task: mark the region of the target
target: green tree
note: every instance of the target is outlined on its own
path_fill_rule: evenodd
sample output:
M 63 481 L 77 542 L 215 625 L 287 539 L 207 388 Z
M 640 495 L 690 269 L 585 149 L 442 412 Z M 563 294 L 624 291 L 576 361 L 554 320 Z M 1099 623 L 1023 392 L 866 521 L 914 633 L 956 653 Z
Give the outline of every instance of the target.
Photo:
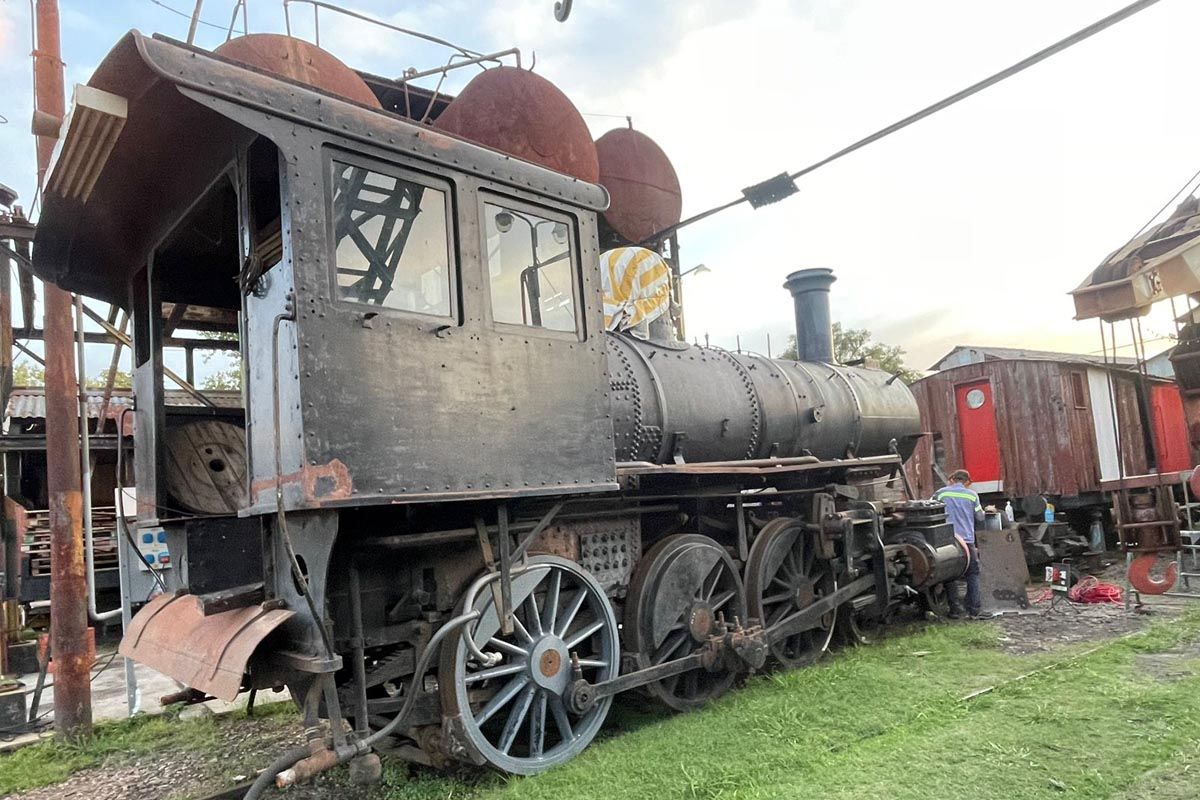
M 45 385 L 45 368 L 39 364 L 28 361 L 23 361 L 14 365 L 13 372 L 13 385 L 20 387 L 39 387 Z M 117 370 L 114 379 L 114 388 L 127 389 L 132 388 L 132 376 L 129 372 L 122 370 Z M 87 389 L 103 389 L 107 380 L 107 372 L 102 372 L 85 380 Z
M 128 389 L 132 388 L 132 376 L 129 372 L 119 369 L 115 372 L 113 384 L 114 388 L 124 389 Z M 86 380 L 86 388 L 91 389 L 98 389 L 102 390 L 106 385 L 108 376 L 106 372 L 102 372 Z
M 199 388 L 205 390 L 240 390 L 242 377 L 239 358 L 236 353 L 216 350 L 203 350 L 201 354 L 202 364 L 211 365 L 215 361 L 223 365 L 206 375 L 201 379 Z M 199 331 L 200 337 L 208 340 L 237 341 L 237 333 L 227 331 Z
M 900 379 L 906 383 L 911 383 L 921 377 L 919 373 L 906 367 L 904 363 L 905 352 L 903 348 L 874 341 L 871 332 L 866 329 L 843 329 L 840 323 L 834 322 L 833 328 L 834 357 L 837 362 L 844 364 L 860 361 L 864 361 L 892 374 L 899 375 Z M 780 357 L 784 359 L 796 360 L 797 356 L 796 340 L 794 335 L 789 337 L 788 346 Z
M 13 370 L 13 385 L 20 387 L 31 387 L 44 386 L 45 380 L 45 369 L 41 365 L 28 361 L 22 361 L 15 364 Z
M 238 366 L 234 365 L 213 372 L 206 375 L 202 378 L 200 388 L 204 390 L 239 390 L 241 386 L 241 371 Z

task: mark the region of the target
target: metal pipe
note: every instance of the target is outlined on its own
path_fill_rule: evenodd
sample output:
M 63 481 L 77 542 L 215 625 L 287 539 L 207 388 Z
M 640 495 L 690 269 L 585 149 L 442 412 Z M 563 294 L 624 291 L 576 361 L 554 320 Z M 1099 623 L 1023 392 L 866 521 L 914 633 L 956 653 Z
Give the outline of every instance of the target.
M 190 20 L 188 32 L 186 41 L 188 45 L 194 44 L 195 36 L 202 8 L 203 0 L 196 0 L 194 10 Z
M 705 467 L 777 467 L 815 464 L 822 460 L 814 456 L 795 456 L 793 457 L 719 461 L 706 461 L 701 464 Z M 617 471 L 633 469 L 649 469 L 660 470 L 669 472 L 678 465 L 668 464 L 658 464 L 642 461 L 635 461 L 631 462 L 617 462 L 616 467 Z
M 416 701 L 423 694 L 417 689 L 433 658 L 437 654 L 444 639 L 464 625 L 479 618 L 481 612 L 472 610 L 449 620 L 433 634 L 417 662 L 409 688 L 404 694 L 405 699 L 399 711 L 384 727 L 367 737 L 335 748 L 332 758 L 321 758 L 321 771 L 367 753 L 378 743 L 395 732 L 411 713 Z M 256 800 L 273 780 L 278 788 L 285 788 L 295 783 L 299 775 L 295 766 L 308 757 L 311 751 L 307 748 L 298 748 L 283 755 L 261 774 L 242 800 Z M 470 642 L 470 638 L 465 636 L 465 641 Z
M 336 654 L 330 634 L 312 596 L 307 578 L 301 569 L 288 531 L 282 479 L 280 387 L 279 382 L 279 350 L 278 346 L 280 323 L 284 321 L 295 321 L 295 313 L 289 298 L 287 312 L 276 315 L 272 327 L 272 361 L 273 393 L 274 449 L 276 516 L 280 538 L 290 565 L 294 581 L 304 599 L 319 633 L 327 655 L 332 659 Z
M 520 50 L 514 47 L 504 50 L 469 58 L 463 61 L 451 62 L 445 65 L 422 71 L 406 72 L 396 81 L 401 84 L 438 74 L 444 74 L 455 69 L 485 62 L 499 62 L 504 56 L 515 55 L 517 67 L 521 69 L 521 59 Z
M 97 433 L 103 432 L 105 428 L 117 371 L 119 367 L 121 351 L 124 344 L 118 339 L 113 348 L 108 369 L 106 373 L 105 385 L 100 407 L 97 414 Z M 120 311 L 118 330 L 124 334 L 128 326 L 129 320 L 129 314 L 123 310 Z M 83 326 L 81 321 L 79 327 L 82 332 Z
M 87 623 L 86 585 L 80 519 L 81 498 L 78 450 L 76 440 L 77 417 L 71 299 L 67 292 L 49 282 L 45 286 L 46 414 L 48 482 L 50 514 L 52 610 L 51 619 L 51 643 L 56 665 L 54 701 L 57 736 L 74 741 L 90 734 L 92 727 L 90 674 L 91 660 L 86 643 Z M 62 120 L 65 108 L 58 5 L 56 0 L 36 0 L 35 105 L 37 111 Z M 37 142 L 39 185 L 48 169 L 57 137 L 41 136 Z
M 284 0 L 285 15 L 289 5 L 294 2 L 311 4 L 315 9 L 321 8 L 359 20 L 371 23 L 392 31 L 417 38 L 455 50 L 464 55 L 469 57 L 482 55 L 479 52 L 464 48 L 443 39 L 417 31 L 404 28 L 370 16 L 319 0 Z M 319 47 L 319 28 L 316 41 Z
M 93 472 L 90 449 L 90 434 L 88 422 L 83 309 L 82 298 L 76 294 L 74 300 L 75 312 L 78 383 L 81 480 L 82 516 L 86 573 L 88 615 L 94 622 L 103 622 L 121 616 L 121 607 L 102 612 L 98 611 L 97 606 L 91 484 Z
M 797 360 L 801 362 L 821 362 L 829 364 L 835 364 L 832 325 L 829 303 L 829 290 L 836 278 L 830 269 L 814 268 L 793 272 L 787 277 L 784 287 L 792 294 L 794 307 Z
M 357 562 L 352 560 L 349 573 L 349 587 L 353 628 L 353 654 L 354 662 L 353 667 L 356 690 L 357 707 L 355 731 L 361 735 L 366 735 L 369 729 L 368 716 L 367 689 L 365 666 L 365 637 L 362 614 L 361 582 Z

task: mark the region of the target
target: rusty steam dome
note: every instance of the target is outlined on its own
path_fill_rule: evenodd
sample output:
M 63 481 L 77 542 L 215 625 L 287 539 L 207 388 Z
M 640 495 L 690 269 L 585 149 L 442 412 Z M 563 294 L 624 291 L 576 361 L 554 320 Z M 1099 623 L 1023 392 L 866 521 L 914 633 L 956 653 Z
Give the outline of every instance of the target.
M 231 39 L 215 49 L 214 54 L 303 83 L 367 106 L 381 108 L 378 99 L 358 74 L 330 53 L 306 41 L 280 34 L 254 33 Z
M 630 127 L 611 130 L 595 141 L 599 163 L 599 183 L 607 189 L 611 197 L 610 206 L 603 217 L 617 234 L 632 243 L 640 243 L 680 221 L 682 208 L 681 190 L 676 172 L 663 150 L 648 136 Z
M 548 80 L 529 71 L 513 67 L 502 66 L 489 69 L 475 76 L 434 122 L 434 128 L 592 183 L 598 182 L 599 173 L 596 146 L 580 113 L 566 96 Z

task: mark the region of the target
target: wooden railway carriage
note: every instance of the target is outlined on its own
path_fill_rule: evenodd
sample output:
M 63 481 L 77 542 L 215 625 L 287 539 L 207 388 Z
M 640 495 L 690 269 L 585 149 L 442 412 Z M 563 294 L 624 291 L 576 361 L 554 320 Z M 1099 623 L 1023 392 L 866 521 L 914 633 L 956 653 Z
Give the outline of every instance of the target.
M 429 763 L 457 758 L 524 774 L 568 759 L 595 736 L 614 693 L 639 686 L 679 710 L 705 702 L 767 659 L 800 666 L 826 649 L 839 614 L 852 627 L 914 597 L 936 602 L 937 587 L 966 564 L 939 504 L 899 500 L 895 482 L 919 426 L 912 394 L 888 374 L 821 361 L 786 362 L 604 332 L 596 216 L 608 201 L 603 188 L 416 125 L 399 113 L 397 84 L 365 76 L 383 111 L 173 42 L 131 33 L 119 43 L 78 96 L 44 192 L 34 265 L 43 278 L 132 310 L 135 342 L 137 532 L 165 531 L 179 583 L 141 609 L 126 634 L 121 651 L 214 696 L 287 684 L 309 714 L 331 718 L 334 740 L 280 778 L 284 782 L 368 752 L 383 734 L 398 736 L 408 757 Z M 198 318 L 240 341 L 244 407 L 183 412 L 164 403 L 164 336 Z M 431 97 L 409 87 L 404 113 L 422 116 Z M 343 736 L 343 710 L 356 728 Z M 802 302 L 821 303 L 821 286 Z

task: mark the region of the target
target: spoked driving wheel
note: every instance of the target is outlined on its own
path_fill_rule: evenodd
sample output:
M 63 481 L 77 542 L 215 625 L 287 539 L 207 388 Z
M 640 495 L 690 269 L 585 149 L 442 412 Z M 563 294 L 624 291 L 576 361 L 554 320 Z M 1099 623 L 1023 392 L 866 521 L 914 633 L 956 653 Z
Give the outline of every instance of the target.
M 635 654 L 638 668 L 643 669 L 690 655 L 712 635 L 720 632 L 720 619 L 745 621 L 746 615 L 744 590 L 732 559 L 716 541 L 702 535 L 682 534 L 666 537 L 649 550 L 639 563 L 629 590 L 624 629 L 626 647 Z M 737 678 L 736 673 L 725 671 L 712 672 L 699 668 L 648 684 L 645 688 L 654 697 L 673 709 L 686 710 L 701 705 L 725 692 Z
M 791 518 L 778 518 L 767 523 L 758 534 L 750 548 L 746 572 L 747 596 L 751 615 L 768 628 L 803 609 L 836 590 L 836 583 L 830 562 L 817 557 L 816 543 L 802 521 Z M 771 653 L 782 666 L 793 668 L 809 665 L 828 649 L 834 631 L 837 614 L 833 609 L 812 622 L 809 627 L 772 644 Z
M 593 683 L 616 677 L 619 667 L 618 625 L 612 607 L 597 581 L 576 563 L 552 556 L 531 557 L 529 568 L 514 576 L 512 590 L 514 621 L 512 634 L 503 634 L 492 592 L 485 589 L 473 605 L 483 613 L 475 625 L 468 625 L 454 646 L 444 648 L 439 676 L 444 709 L 460 716 L 463 742 L 476 761 L 513 774 L 533 774 L 567 761 L 587 746 L 601 727 L 611 704 L 611 697 L 600 699 L 583 715 L 570 714 L 561 695 L 572 683 L 572 655 L 577 656 L 583 678 Z M 474 660 L 464 638 L 470 630 L 483 653 L 499 655 L 498 663 L 483 665 Z

